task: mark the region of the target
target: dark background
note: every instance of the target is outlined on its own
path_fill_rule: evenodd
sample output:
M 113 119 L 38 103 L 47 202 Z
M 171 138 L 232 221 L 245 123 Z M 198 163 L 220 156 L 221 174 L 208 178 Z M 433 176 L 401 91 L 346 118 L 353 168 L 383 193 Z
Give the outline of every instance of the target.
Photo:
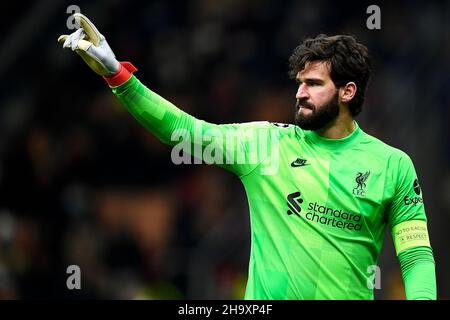
M 239 299 L 243 296 L 249 255 L 250 237 L 247 199 L 238 178 L 218 168 L 205 165 L 176 166 L 171 161 L 169 148 L 143 129 L 118 102 L 102 79 L 94 74 L 78 56 L 57 43 L 58 35 L 71 33 L 66 26 L 68 5 L 76 3 L 105 36 L 118 59 L 132 61 L 139 70 L 136 74 L 143 83 L 192 115 L 210 122 L 225 123 L 265 120 L 292 123 L 297 85 L 287 77 L 289 55 L 304 38 L 322 33 L 354 35 L 370 49 L 374 63 L 374 72 L 363 111 L 357 120 L 363 130 L 408 153 L 413 160 L 423 189 L 431 240 L 436 262 L 439 300 L 450 298 L 448 239 L 450 200 L 449 90 L 450 86 L 450 2 L 439 1 L 371 2 L 245 0 L 149 1 L 48 1 L 10 1 L 2 10 L 0 51 L 0 299 L 68 298 L 135 299 Z M 388 232 L 380 260 L 381 288 L 375 292 L 377 299 L 404 299 L 404 294 L 400 271 L 390 236 Z M 68 265 L 79 265 L 82 273 L 82 289 L 70 291 L 66 287 Z M 375 3 L 381 7 L 381 30 L 368 30 L 366 7 Z

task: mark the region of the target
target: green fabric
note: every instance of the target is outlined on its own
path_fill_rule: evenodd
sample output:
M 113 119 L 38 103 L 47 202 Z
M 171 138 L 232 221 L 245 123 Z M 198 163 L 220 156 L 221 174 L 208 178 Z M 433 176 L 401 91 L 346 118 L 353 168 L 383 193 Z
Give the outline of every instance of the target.
M 409 300 L 436 300 L 436 287 L 435 264 L 431 247 L 414 247 L 405 250 L 398 255 L 404 283 L 406 298 Z
M 405 221 L 414 220 L 426 221 L 425 210 L 414 166 L 408 155 L 363 132 L 355 121 L 355 130 L 348 136 L 342 139 L 326 139 L 311 131 L 305 131 L 296 126 L 275 124 L 266 122 L 218 125 L 195 119 L 148 89 L 133 76 L 128 81 L 112 90 L 136 119 L 163 142 L 176 147 L 188 141 L 188 152 L 208 163 L 215 163 L 239 176 L 245 188 L 249 204 L 251 227 L 251 250 L 245 299 L 373 299 L 373 286 L 369 286 L 373 268 L 377 264 L 382 245 L 386 227 L 391 228 Z M 172 158 L 184 154 L 172 148 Z M 404 269 L 416 277 L 416 267 Z M 411 262 L 406 255 L 404 264 L 409 266 Z

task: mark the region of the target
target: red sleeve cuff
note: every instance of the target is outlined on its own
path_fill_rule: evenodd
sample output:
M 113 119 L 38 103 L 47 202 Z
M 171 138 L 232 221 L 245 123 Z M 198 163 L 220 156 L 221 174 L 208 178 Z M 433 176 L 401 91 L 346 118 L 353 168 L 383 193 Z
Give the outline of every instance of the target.
M 110 76 L 105 76 L 103 77 L 110 87 L 115 87 L 120 85 L 124 83 L 130 79 L 133 72 L 137 71 L 137 67 L 136 69 L 130 62 L 120 62 L 120 68 L 118 72 Z

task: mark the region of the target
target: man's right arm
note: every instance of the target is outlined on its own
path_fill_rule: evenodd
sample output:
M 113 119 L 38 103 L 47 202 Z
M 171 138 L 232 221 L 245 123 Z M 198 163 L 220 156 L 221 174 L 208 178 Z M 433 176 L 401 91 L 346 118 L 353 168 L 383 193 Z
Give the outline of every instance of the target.
M 221 166 L 241 176 L 249 173 L 255 168 L 266 158 L 273 143 L 272 134 L 269 122 L 257 122 L 241 124 L 216 125 L 197 119 L 183 111 L 146 87 L 132 74 L 137 69 L 130 63 L 117 61 L 105 38 L 96 28 L 88 18 L 81 14 L 75 13 L 74 18 L 81 28 L 71 34 L 60 36 L 58 40 L 65 48 L 69 48 L 79 54 L 92 70 L 103 77 L 108 83 L 114 93 L 133 116 L 149 131 L 163 142 L 176 147 L 172 151 L 172 156 L 177 156 L 183 158 L 190 155 L 207 163 Z M 261 154 L 257 155 L 257 148 L 264 149 Z M 266 138 L 262 141 L 261 136 Z
M 162 142 L 171 146 L 176 146 L 172 150 L 172 160 L 176 163 L 175 157 L 180 158 L 191 155 L 205 163 L 218 165 L 240 176 L 247 174 L 257 167 L 269 154 L 274 135 L 278 130 L 272 129 L 268 122 L 254 122 L 239 124 L 227 124 L 219 125 L 200 120 L 185 112 L 144 85 L 133 75 L 129 74 L 127 68 L 122 66 L 121 71 L 123 75 L 119 72 L 111 82 L 111 77 L 105 77 L 113 92 L 130 113 L 137 121 Z M 260 152 L 264 143 L 267 148 L 266 152 Z M 265 166 L 262 170 L 269 171 Z
M 200 128 L 199 120 L 188 114 L 145 86 L 133 75 L 127 81 L 117 86 L 111 86 L 112 91 L 127 109 L 134 118 L 149 131 L 164 143 L 172 146 L 179 142 L 175 131 L 194 133 L 194 127 Z M 203 125 L 210 125 L 206 123 Z

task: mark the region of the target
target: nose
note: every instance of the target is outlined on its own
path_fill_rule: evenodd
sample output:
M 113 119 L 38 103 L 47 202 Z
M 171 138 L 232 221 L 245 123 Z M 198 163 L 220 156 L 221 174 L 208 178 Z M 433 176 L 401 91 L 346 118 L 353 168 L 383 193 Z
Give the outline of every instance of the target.
M 306 85 L 303 83 L 299 85 L 296 95 L 296 99 L 305 99 L 309 98 L 309 95 L 306 89 Z

